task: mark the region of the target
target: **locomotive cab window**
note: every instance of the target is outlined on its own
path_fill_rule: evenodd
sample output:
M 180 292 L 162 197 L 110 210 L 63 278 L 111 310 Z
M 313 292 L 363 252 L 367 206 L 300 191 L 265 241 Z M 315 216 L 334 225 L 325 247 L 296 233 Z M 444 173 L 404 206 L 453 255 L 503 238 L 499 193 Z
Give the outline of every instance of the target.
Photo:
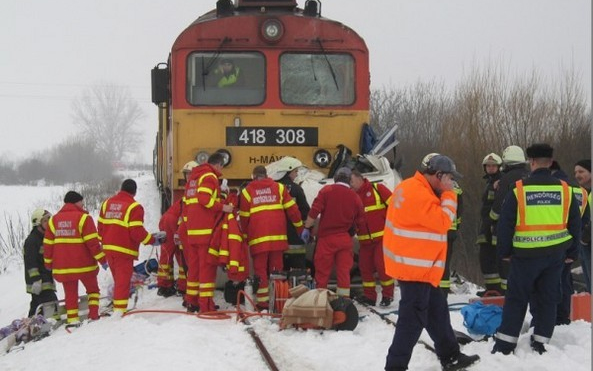
M 263 103 L 265 96 L 265 61 L 263 55 L 259 53 L 237 53 L 195 52 L 188 57 L 187 70 L 187 101 L 193 105 L 257 105 Z
M 354 60 L 350 54 L 319 54 L 285 53 L 280 57 L 281 99 L 285 104 L 294 105 L 350 105 L 354 103 L 355 95 L 355 77 Z

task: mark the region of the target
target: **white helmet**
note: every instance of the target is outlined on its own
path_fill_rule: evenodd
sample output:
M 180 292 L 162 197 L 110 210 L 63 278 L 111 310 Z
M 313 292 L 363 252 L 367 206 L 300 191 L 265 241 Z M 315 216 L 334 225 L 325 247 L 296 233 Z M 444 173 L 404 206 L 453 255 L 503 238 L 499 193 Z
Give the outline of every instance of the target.
M 526 161 L 523 149 L 515 145 L 508 146 L 503 152 L 502 161 L 506 164 L 516 164 L 525 163 Z
M 483 158 L 482 165 L 496 165 L 501 166 L 503 161 L 502 160 L 500 156 L 495 153 L 491 153 L 487 155 Z
M 421 168 L 422 170 L 426 170 L 428 167 L 429 162 L 431 158 L 435 156 L 440 155 L 439 153 L 429 153 L 431 154 L 427 154 L 422 160 L 421 164 Z
M 192 161 L 187 162 L 183 167 L 182 172 L 186 173 L 187 172 L 191 172 L 194 167 L 198 166 L 198 164 L 197 162 L 192 160 Z
M 51 213 L 50 212 L 46 210 L 41 208 L 36 208 L 33 212 L 31 216 L 31 222 L 33 226 L 38 226 L 42 223 L 41 222 L 44 217 L 50 217 Z
M 284 157 L 278 161 L 275 170 L 278 171 L 284 171 L 288 172 L 303 166 L 302 162 L 294 157 L 293 157 L 288 156 Z
M 269 176 L 276 181 L 281 179 L 288 173 L 296 169 L 304 166 L 302 162 L 294 157 L 286 156 L 279 160 L 271 163 L 266 166 L 266 170 Z

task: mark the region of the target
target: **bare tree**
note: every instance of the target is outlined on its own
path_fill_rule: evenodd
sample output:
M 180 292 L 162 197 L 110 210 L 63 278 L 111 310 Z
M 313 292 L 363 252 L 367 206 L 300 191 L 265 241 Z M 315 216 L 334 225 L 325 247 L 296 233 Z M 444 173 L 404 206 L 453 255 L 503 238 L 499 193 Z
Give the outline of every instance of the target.
M 123 86 L 111 84 L 93 85 L 83 92 L 80 97 L 74 100 L 72 105 L 74 122 L 82 131 L 83 138 L 94 144 L 96 152 L 103 154 L 112 161 L 121 160 L 126 153 L 132 153 L 136 152 L 141 142 L 141 134 L 138 128 L 140 119 L 145 115 L 139 105 L 131 96 L 129 88 Z

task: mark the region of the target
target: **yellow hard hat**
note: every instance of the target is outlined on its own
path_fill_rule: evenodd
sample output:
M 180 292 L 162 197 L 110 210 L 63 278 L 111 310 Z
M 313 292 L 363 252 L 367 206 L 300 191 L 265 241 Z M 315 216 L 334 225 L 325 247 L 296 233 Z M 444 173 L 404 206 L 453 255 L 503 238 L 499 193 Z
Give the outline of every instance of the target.
M 31 216 L 31 221 L 33 226 L 38 226 L 42 223 L 41 222 L 44 217 L 50 217 L 51 213 L 50 212 L 46 210 L 41 208 L 36 208 L 33 212 Z
M 502 165 L 502 161 L 503 162 L 501 157 L 495 153 L 491 153 L 487 155 L 483 158 L 482 165 L 498 165 L 498 166 Z

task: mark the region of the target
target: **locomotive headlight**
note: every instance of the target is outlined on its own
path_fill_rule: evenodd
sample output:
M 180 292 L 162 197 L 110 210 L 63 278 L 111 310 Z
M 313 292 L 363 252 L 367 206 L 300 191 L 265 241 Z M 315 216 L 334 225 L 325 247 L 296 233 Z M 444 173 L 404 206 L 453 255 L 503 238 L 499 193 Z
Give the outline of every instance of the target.
M 198 152 L 195 158 L 197 163 L 201 165 L 202 164 L 206 163 L 209 157 L 209 153 L 205 151 L 202 151 Z
M 316 151 L 313 158 L 313 162 L 318 166 L 322 168 L 326 168 L 330 163 L 331 161 L 331 157 L 330 153 L 326 150 L 322 149 Z
M 224 165 L 222 166 L 226 167 L 231 163 L 232 159 L 232 157 L 229 151 L 225 149 L 220 149 L 216 151 L 222 154 L 224 158 Z
M 277 19 L 268 19 L 263 22 L 261 29 L 262 37 L 268 42 L 276 42 L 280 40 L 283 35 L 284 31 L 283 24 Z

